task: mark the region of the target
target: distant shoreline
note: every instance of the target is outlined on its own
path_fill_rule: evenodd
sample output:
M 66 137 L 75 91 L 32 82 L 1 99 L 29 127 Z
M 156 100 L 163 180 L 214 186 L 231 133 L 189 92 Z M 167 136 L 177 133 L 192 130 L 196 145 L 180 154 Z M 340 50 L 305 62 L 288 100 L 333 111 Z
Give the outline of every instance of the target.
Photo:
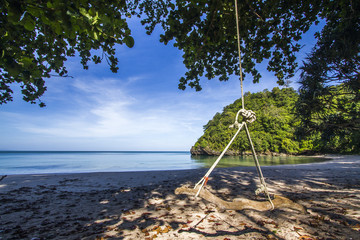
M 12 152 L 0 152 L 0 175 L 39 174 L 76 173 L 103 172 L 122 172 L 174 170 L 206 168 L 210 167 L 214 161 L 213 157 L 191 156 L 189 152 L 183 151 L 112 151 L 19 151 Z M 315 161 L 323 161 L 328 159 L 318 159 L 310 156 L 300 157 L 283 156 L 265 157 L 259 156 L 260 165 L 299 164 Z M 238 158 L 224 157 L 217 167 L 253 166 L 254 162 L 252 157 L 247 156 Z
M 269 151 L 267 152 L 256 152 L 257 156 L 295 156 L 310 157 L 326 155 L 358 155 L 355 153 L 356 154 L 337 153 L 339 154 L 333 153 L 328 153 L 314 152 L 312 151 L 293 154 L 291 153 L 273 152 Z M 191 156 L 220 156 L 222 152 L 220 151 L 210 149 L 205 147 L 206 148 L 200 147 L 196 148 L 193 146 L 190 151 Z M 239 151 L 229 150 L 223 155 L 226 156 L 249 156 L 253 155 L 251 151 L 250 150 L 241 152 Z
M 135 175 L 139 174 L 162 175 L 162 173 L 166 174 L 171 173 L 180 173 L 191 172 L 206 171 L 207 167 L 203 167 L 199 168 L 191 169 L 155 170 L 142 170 L 136 171 L 132 170 L 126 171 L 105 171 L 83 172 L 70 172 L 48 173 L 29 173 L 21 174 L 23 173 L 15 174 L 6 174 L 0 175 L 0 177 L 3 176 L 9 177 L 10 176 L 49 176 L 79 175 L 88 175 L 95 174 L 93 175 L 105 174 L 123 174 L 128 175 L 135 174 Z M 335 164 L 342 159 L 347 158 L 356 159 L 360 162 L 360 155 L 343 155 L 327 154 L 322 155 L 316 155 L 304 156 L 306 157 L 310 157 L 327 159 L 325 161 L 308 163 L 291 164 L 268 165 L 264 165 L 260 167 L 266 169 L 277 168 L 291 168 L 296 167 L 301 168 L 310 168 L 314 167 L 327 165 L 327 166 Z M 222 169 L 226 170 L 249 169 L 255 168 L 253 166 L 236 166 L 232 167 L 227 167 L 217 168 L 214 170 L 221 171 Z

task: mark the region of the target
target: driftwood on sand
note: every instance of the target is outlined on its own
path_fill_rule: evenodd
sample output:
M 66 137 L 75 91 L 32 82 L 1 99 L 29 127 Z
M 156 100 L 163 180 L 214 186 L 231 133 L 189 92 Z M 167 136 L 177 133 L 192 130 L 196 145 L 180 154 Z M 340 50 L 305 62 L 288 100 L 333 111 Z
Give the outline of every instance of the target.
M 2 176 L 0 177 L 0 181 L 4 180 L 3 179 L 7 177 L 7 175 Z
M 213 194 L 206 189 L 202 189 L 198 196 L 216 205 L 221 210 L 237 210 L 252 209 L 260 211 L 265 211 L 272 210 L 271 204 L 267 201 L 256 201 L 243 198 L 239 198 L 235 199 L 231 202 L 225 201 L 218 197 Z M 305 207 L 285 197 L 275 195 L 275 197 L 272 201 L 275 208 L 287 208 L 299 211 L 305 214 L 306 210 Z M 194 195 L 197 193 L 198 189 L 196 189 L 185 187 L 180 187 L 175 190 L 175 194 L 179 194 Z

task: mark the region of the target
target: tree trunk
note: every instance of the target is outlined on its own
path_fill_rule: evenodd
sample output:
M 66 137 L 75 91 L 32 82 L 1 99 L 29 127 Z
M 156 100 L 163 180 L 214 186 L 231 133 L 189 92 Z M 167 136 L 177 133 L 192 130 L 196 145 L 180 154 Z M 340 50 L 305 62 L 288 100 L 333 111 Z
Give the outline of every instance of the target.
M 256 201 L 243 198 L 239 198 L 235 199 L 231 202 L 223 200 L 213 194 L 206 189 L 203 188 L 200 192 L 199 197 L 200 197 L 208 201 L 217 205 L 220 210 L 237 210 L 252 209 L 260 211 L 265 211 L 272 210 L 271 204 L 267 201 Z M 275 197 L 272 201 L 275 208 L 288 208 L 299 211 L 303 213 L 307 213 L 305 207 L 297 203 L 296 203 L 289 199 L 281 196 L 275 195 Z M 180 194 L 193 195 L 194 197 L 198 190 L 199 189 L 195 189 L 186 187 L 180 187 L 175 190 L 175 194 L 179 195 Z

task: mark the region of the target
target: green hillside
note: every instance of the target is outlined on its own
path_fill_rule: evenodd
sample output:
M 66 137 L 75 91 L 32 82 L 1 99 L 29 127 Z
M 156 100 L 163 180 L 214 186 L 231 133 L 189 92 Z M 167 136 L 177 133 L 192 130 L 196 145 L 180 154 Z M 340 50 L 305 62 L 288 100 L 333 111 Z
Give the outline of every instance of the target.
M 312 149 L 312 145 L 307 141 L 301 141 L 296 138 L 295 132 L 299 124 L 299 120 L 295 114 L 295 104 L 299 96 L 295 90 L 291 88 L 286 88 L 280 89 L 276 87 L 271 91 L 266 90 L 256 93 L 247 93 L 244 95 L 245 109 L 252 110 L 256 113 L 256 121 L 248 125 L 255 149 L 257 153 L 272 154 L 277 153 L 296 154 L 304 152 Z M 226 146 L 237 130 L 228 127 L 234 123 L 237 111 L 242 108 L 241 98 L 232 103 L 224 108 L 222 113 L 216 113 L 214 117 L 204 127 L 204 133 L 198 140 L 192 148 L 191 153 L 195 155 L 200 154 L 218 155 Z M 246 154 L 250 152 L 250 148 L 245 131 L 242 131 L 227 152 L 228 155 Z

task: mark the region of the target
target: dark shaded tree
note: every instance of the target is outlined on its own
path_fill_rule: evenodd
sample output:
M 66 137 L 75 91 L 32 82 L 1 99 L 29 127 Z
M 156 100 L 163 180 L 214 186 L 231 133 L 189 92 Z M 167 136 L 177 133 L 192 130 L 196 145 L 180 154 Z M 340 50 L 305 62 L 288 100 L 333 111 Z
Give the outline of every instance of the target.
M 328 11 L 323 16 L 326 20 L 326 24 L 322 32 L 317 35 L 318 41 L 315 47 L 303 64 L 300 82 L 300 95 L 297 107 L 298 114 L 302 122 L 302 126 L 299 130 L 299 134 L 303 137 L 314 138 L 316 135 L 317 149 L 324 151 L 345 151 L 354 152 L 359 151 L 360 147 L 360 33 L 360 3 L 357 1 L 332 1 L 329 7 L 333 11 Z

